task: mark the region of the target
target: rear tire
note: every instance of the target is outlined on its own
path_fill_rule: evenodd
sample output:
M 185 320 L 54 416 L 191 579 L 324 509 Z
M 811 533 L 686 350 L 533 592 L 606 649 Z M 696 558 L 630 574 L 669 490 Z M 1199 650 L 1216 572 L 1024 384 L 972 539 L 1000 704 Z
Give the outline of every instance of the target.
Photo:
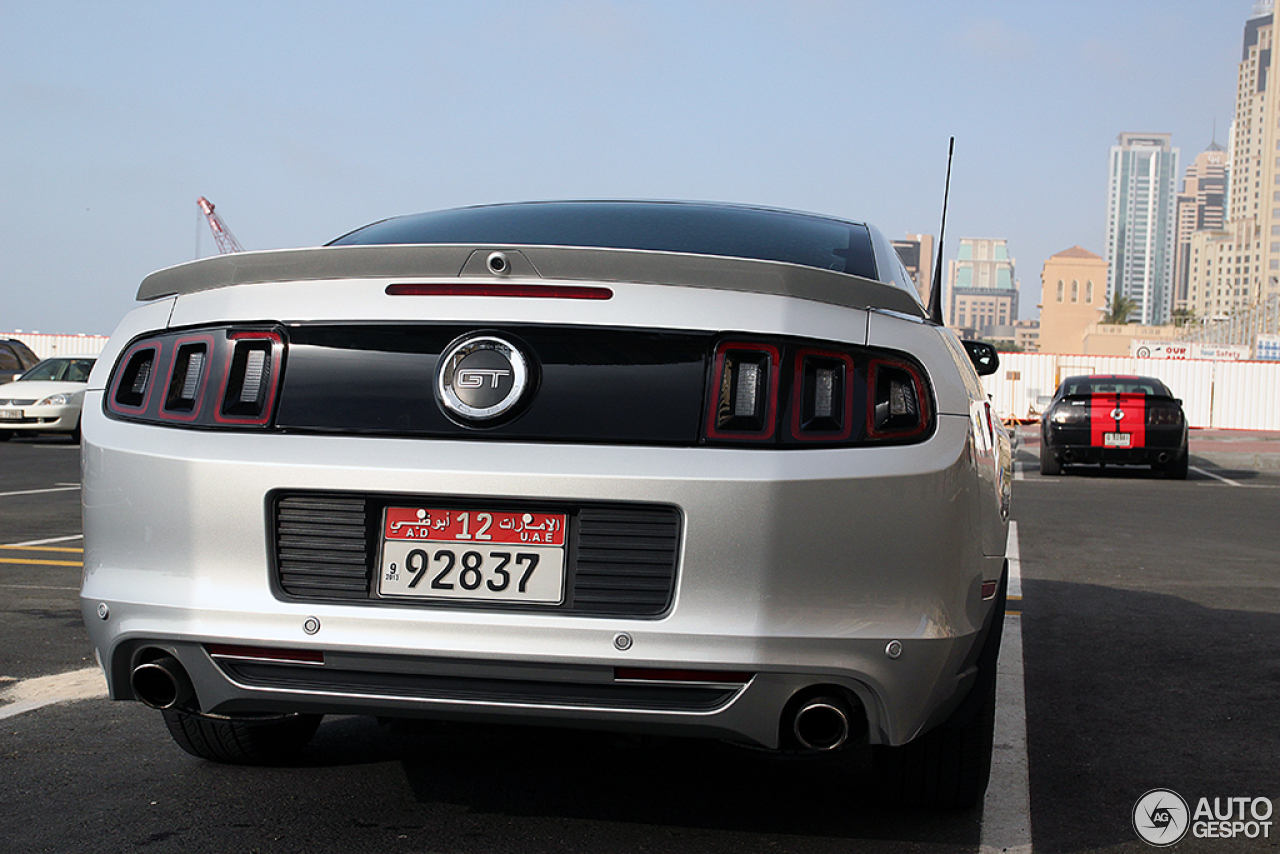
M 1164 467 L 1164 474 L 1169 479 L 1184 480 L 1187 478 L 1189 466 L 1189 454 L 1185 452 L 1174 459 L 1166 463 Z
M 295 758 L 312 738 L 322 718 L 319 714 L 292 714 L 257 717 L 215 717 L 174 709 L 167 709 L 162 712 L 167 727 L 175 742 L 186 752 L 199 758 L 224 764 L 257 765 L 281 764 Z
M 1061 475 L 1062 471 L 1062 463 L 1052 451 L 1042 443 L 1040 454 L 1040 472 L 1042 475 L 1053 476 Z
M 969 808 L 981 803 L 990 778 L 995 720 L 997 664 L 1005 611 L 1006 580 L 1002 580 L 998 602 L 989 634 L 977 662 L 977 674 L 970 692 L 945 721 L 906 745 L 896 746 L 878 745 L 873 747 L 873 771 L 881 798 L 892 805 L 937 808 Z

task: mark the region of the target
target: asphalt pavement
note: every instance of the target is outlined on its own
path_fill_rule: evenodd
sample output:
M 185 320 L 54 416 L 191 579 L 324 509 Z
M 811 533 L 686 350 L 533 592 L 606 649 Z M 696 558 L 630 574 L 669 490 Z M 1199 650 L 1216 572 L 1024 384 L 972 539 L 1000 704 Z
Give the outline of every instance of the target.
M 296 765 L 266 769 L 221 766 L 190 758 L 171 742 L 158 714 L 135 703 L 110 703 L 84 674 L 97 675 L 78 612 L 79 542 L 78 450 L 62 439 L 0 443 L 0 562 L 0 815 L 0 851 L 295 852 L 705 852 L 998 852 L 984 847 L 995 811 L 885 810 L 870 791 L 864 752 L 813 761 L 746 750 L 714 742 L 617 738 L 601 734 L 479 725 L 382 723 L 370 718 L 329 718 Z M 1273 720 L 1280 694 L 1280 470 L 1280 434 L 1196 430 L 1191 437 L 1192 469 L 1187 481 L 1169 481 L 1141 469 L 1079 467 L 1060 477 L 1040 476 L 1035 429 L 1021 430 L 1014 496 L 1023 587 L 1015 609 L 1023 648 L 1025 711 L 1006 703 L 1025 727 L 1025 745 L 998 737 L 998 764 L 1020 766 L 1028 778 L 1030 841 L 1017 852 L 1151 851 L 1133 829 L 1133 809 L 1145 792 L 1165 787 L 1188 799 L 1258 798 L 1277 806 L 1280 733 Z M 1184 838 L 1175 850 L 1216 854 L 1278 849 L 1274 831 L 1266 838 Z

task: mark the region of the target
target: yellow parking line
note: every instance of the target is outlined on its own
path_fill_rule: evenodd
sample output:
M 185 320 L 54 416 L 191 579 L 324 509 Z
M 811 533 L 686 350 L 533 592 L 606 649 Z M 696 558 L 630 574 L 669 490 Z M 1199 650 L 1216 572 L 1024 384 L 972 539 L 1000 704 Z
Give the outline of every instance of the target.
M 83 553 L 83 548 L 63 547 L 38 547 L 28 546 L 0 545 L 0 550 L 26 551 L 41 552 L 72 553 Z
M 81 561 L 63 561 L 11 558 L 0 559 L 0 565 L 40 565 L 80 567 L 84 565 Z

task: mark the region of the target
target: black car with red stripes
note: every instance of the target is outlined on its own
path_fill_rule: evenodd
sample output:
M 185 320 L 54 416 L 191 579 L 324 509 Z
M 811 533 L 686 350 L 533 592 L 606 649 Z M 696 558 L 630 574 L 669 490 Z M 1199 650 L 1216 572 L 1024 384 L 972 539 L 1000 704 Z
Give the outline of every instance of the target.
M 1041 418 L 1040 470 L 1043 475 L 1058 475 L 1067 464 L 1088 464 L 1147 465 L 1173 479 L 1185 479 L 1188 469 L 1188 427 L 1181 403 L 1160 380 L 1152 377 L 1111 375 L 1071 376 L 1063 380 Z

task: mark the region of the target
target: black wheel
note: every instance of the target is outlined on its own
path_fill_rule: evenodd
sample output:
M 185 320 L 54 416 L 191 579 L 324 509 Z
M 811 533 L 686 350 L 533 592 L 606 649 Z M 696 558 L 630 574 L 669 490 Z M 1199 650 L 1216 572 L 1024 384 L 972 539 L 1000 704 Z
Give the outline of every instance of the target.
M 1005 583 L 1002 579 L 992 625 L 977 662 L 978 673 L 969 694 L 945 721 L 905 745 L 895 746 L 878 745 L 873 748 L 873 770 L 881 798 L 892 805 L 937 808 L 966 808 L 979 805 L 985 793 L 990 776 L 995 719 L 997 663 L 1005 609 Z
M 1062 466 L 1061 462 L 1051 449 L 1042 443 L 1040 454 L 1040 471 L 1042 475 L 1048 475 L 1055 476 L 1062 474 Z
M 255 717 L 215 717 L 174 709 L 168 709 L 161 712 L 172 738 L 183 750 L 196 757 L 225 764 L 266 765 L 286 762 L 297 756 L 313 736 L 321 720 L 321 715 L 292 714 Z
M 1187 478 L 1189 465 L 1189 453 L 1183 452 L 1175 458 L 1164 465 L 1164 473 L 1167 478 L 1171 479 L 1184 480 Z
M 75 444 L 79 444 L 81 440 L 81 429 L 79 421 L 70 435 L 71 441 Z

